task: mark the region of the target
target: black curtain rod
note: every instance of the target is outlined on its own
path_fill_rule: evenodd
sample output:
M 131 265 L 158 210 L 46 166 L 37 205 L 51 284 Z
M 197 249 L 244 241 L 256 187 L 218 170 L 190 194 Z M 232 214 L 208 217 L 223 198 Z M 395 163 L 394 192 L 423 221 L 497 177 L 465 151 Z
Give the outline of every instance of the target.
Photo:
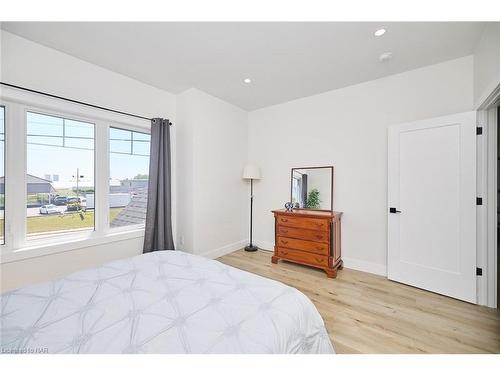
M 59 96 L 48 93 L 27 88 L 3 82 L 0 82 L 0 84 L 9 87 L 26 91 L 33 93 L 42 95 L 74 103 L 94 108 L 124 115 L 141 119 L 150 121 L 153 119 L 143 116 L 129 113 L 108 108 L 88 103 L 80 101 Z M 172 124 L 170 121 L 169 123 L 171 126 Z

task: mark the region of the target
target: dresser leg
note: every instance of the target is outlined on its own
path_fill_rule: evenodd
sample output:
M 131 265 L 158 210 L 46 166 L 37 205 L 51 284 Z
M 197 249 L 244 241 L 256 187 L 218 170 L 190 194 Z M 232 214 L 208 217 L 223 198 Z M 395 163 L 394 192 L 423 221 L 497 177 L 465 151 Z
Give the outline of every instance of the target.
M 273 262 L 271 263 L 277 264 L 279 259 L 279 258 L 273 255 L 271 261 Z
M 337 274 L 337 269 L 335 269 L 325 268 L 324 270 L 327 275 L 328 278 L 336 278 Z

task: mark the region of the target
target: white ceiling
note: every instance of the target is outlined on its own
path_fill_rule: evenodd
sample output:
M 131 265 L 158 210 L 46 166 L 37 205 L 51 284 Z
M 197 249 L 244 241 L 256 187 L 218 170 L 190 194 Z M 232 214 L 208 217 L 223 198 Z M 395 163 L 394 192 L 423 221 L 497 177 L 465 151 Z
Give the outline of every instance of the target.
M 482 23 L 427 22 L 391 23 L 332 22 L 328 23 L 137 23 L 53 23 L 4 22 L 1 27 L 15 34 L 157 87 L 176 93 L 194 87 L 248 110 L 255 109 L 295 99 L 472 54 L 483 27 Z M 393 52 L 393 59 L 384 63 L 379 63 L 379 54 L 388 51 Z M 384 36 L 377 38 L 372 33 L 382 25 L 388 30 Z M 254 81 L 249 85 L 242 82 L 247 76 Z

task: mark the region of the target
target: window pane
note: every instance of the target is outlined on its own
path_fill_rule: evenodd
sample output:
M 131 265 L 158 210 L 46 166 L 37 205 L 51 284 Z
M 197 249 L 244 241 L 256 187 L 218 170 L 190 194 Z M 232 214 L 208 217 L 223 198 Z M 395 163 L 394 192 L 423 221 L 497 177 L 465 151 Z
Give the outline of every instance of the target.
M 94 195 L 94 124 L 40 114 L 28 113 L 27 122 L 27 232 L 30 237 L 52 234 L 59 234 L 76 232 L 94 229 L 94 205 L 87 207 L 87 198 Z
M 53 136 L 44 136 L 40 135 L 32 136 L 28 135 L 27 138 L 27 143 L 30 144 L 48 145 L 53 146 L 63 146 L 63 137 Z
M 65 140 L 65 147 L 72 148 L 80 148 L 84 149 L 93 150 L 94 148 L 94 140 L 93 138 L 89 139 L 83 138 L 74 138 L 66 137 Z
M 81 138 L 94 139 L 94 127 L 89 127 L 87 123 L 72 120 L 64 120 L 65 128 L 65 137 L 77 137 Z
M 132 133 L 131 131 L 115 128 L 110 128 L 110 140 L 126 140 L 131 141 L 132 137 Z
M 4 231 L 5 223 L 4 218 L 5 196 L 5 167 L 4 159 L 5 157 L 4 153 L 5 147 L 5 108 L 0 106 L 0 244 L 5 244 L 4 235 Z
M 44 115 L 36 113 L 28 112 L 27 117 L 27 135 L 33 135 L 56 136 L 62 137 L 63 133 L 63 126 L 64 120 L 61 118 Z
M 149 170 L 149 156 L 135 154 L 136 143 L 142 153 L 145 149 L 149 155 L 150 138 L 149 134 L 127 131 L 120 129 L 110 128 L 110 184 L 109 191 L 110 213 L 110 227 L 120 227 L 130 225 L 143 224 L 145 220 L 147 199 L 148 176 Z M 124 150 L 128 154 L 120 153 L 116 150 Z M 134 152 L 131 151 L 132 142 L 134 145 Z M 113 140 L 113 136 L 121 141 Z M 137 139 L 141 141 L 134 141 Z
M 140 141 L 141 142 L 134 141 L 133 144 L 133 151 L 132 153 L 136 155 L 140 155 L 149 156 L 150 146 L 150 142 Z
M 130 154 L 131 152 L 131 141 L 129 140 L 110 140 L 110 151 L 113 153 L 125 153 Z

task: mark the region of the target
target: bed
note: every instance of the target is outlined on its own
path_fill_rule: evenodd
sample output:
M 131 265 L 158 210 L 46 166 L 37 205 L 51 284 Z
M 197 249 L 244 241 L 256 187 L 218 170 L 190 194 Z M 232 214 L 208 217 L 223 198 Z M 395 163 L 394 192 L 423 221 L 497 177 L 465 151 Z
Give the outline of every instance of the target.
M 56 281 L 39 284 L 12 291 L 1 295 L 0 344 L 2 353 L 308 353 L 335 353 L 321 317 L 312 302 L 302 293 L 281 283 L 230 267 L 219 262 L 179 251 L 159 251 L 108 263 L 98 267 L 78 272 Z

